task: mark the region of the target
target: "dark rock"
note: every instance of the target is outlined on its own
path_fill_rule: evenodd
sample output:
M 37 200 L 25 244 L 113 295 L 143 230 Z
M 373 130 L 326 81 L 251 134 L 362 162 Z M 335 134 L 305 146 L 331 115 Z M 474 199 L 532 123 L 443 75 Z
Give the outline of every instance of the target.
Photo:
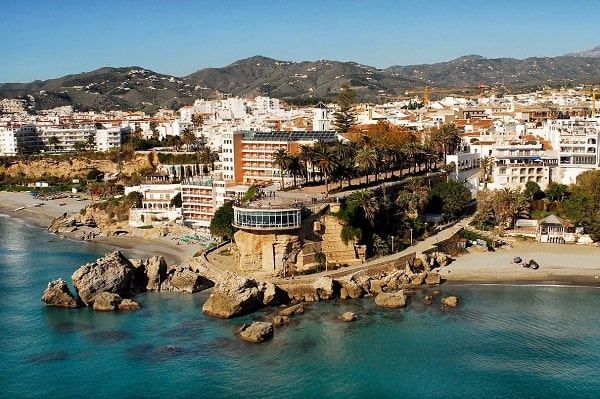
M 70 290 L 67 284 L 64 280 L 59 278 L 48 283 L 48 285 L 41 298 L 41 301 L 45 303 L 48 306 L 65 307 L 70 308 L 74 308 L 78 307 L 78 303 L 74 296 Z

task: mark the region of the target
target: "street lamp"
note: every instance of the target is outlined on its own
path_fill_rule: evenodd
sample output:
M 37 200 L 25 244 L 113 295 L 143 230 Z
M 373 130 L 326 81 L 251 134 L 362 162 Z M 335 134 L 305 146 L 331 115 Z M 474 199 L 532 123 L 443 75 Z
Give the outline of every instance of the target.
M 394 252 L 394 237 L 392 234 L 391 239 L 391 251 L 393 255 Z
M 412 247 L 413 241 L 413 230 L 411 227 L 410 232 L 410 244 Z
M 286 262 L 288 257 L 285 254 L 282 258 L 283 268 L 283 277 L 286 278 L 287 276 L 287 264 Z

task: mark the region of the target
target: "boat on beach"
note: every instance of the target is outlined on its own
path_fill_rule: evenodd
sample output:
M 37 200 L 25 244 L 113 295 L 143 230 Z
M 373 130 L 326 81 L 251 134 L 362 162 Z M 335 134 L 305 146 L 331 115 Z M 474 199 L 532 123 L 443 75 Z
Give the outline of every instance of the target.
M 23 207 L 19 207 L 15 209 L 15 211 L 19 211 L 25 209 L 24 205 Z

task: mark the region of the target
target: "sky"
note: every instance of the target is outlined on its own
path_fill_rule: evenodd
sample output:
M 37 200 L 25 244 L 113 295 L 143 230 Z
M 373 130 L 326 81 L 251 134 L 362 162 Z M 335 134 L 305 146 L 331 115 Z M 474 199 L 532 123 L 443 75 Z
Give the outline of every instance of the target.
M 597 0 L 501 0 L 412 0 L 361 0 L 161 0 L 3 0 L 0 9 L 2 20 L 0 26 L 0 82 L 29 82 L 37 79 L 44 80 L 93 70 L 106 66 L 121 67 L 138 66 L 160 73 L 182 77 L 204 68 L 220 68 L 245 58 L 260 55 L 278 60 L 295 62 L 320 60 L 351 61 L 378 68 L 400 65 L 428 64 L 449 61 L 465 55 L 475 54 L 490 58 L 554 57 L 600 45 Z

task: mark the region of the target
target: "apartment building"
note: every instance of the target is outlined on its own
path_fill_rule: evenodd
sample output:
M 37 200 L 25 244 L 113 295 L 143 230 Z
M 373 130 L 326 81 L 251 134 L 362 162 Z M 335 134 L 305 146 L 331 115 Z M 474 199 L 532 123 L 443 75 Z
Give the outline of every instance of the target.
M 492 172 L 494 188 L 524 188 L 528 181 L 533 181 L 537 183 L 543 191 L 551 182 L 551 172 L 553 167 L 559 162 L 556 153 L 552 151 L 546 151 L 540 141 L 515 139 L 507 142 L 498 143 L 494 145 L 492 156 L 494 163 Z

